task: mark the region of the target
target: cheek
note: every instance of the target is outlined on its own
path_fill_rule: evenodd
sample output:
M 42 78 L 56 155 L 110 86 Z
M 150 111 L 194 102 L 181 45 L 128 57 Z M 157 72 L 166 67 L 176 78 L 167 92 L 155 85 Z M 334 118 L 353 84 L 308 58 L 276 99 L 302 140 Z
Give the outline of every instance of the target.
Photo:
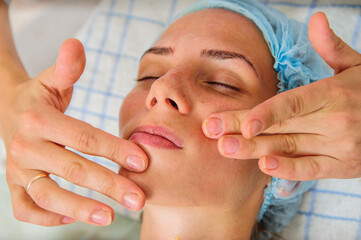
M 138 119 L 136 114 L 140 114 L 145 107 L 145 100 L 147 95 L 147 91 L 137 90 L 132 90 L 125 98 L 120 109 L 119 116 L 119 136 L 122 137 L 124 129 L 126 129 L 126 126 L 136 119 Z
M 191 163 L 193 168 L 188 174 L 192 174 L 192 181 L 189 186 L 193 186 L 197 192 L 198 198 L 208 201 L 212 204 L 229 206 L 239 204 L 249 198 L 259 184 L 261 172 L 258 168 L 257 160 L 243 160 L 224 158 L 219 152 L 217 146 L 217 141 L 211 140 L 201 140 L 193 145 L 197 146 L 189 152 L 193 152 L 193 163 Z

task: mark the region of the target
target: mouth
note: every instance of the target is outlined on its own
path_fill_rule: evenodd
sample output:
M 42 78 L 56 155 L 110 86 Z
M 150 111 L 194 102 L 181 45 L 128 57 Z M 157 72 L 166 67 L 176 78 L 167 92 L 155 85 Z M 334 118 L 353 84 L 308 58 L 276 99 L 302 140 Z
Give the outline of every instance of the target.
M 170 130 L 164 127 L 160 126 L 147 125 L 143 125 L 135 129 L 131 134 L 129 140 L 150 146 L 159 148 L 172 149 L 183 149 L 183 141 L 174 133 Z

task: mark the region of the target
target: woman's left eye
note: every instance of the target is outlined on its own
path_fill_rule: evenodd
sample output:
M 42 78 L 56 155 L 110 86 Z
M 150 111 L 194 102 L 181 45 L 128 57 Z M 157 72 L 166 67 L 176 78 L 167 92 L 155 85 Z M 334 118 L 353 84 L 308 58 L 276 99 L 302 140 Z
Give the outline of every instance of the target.
M 226 84 L 221 82 L 206 82 L 207 84 L 214 85 L 218 86 L 222 88 L 231 89 L 239 92 L 241 90 L 239 89 L 238 88 L 231 85 Z

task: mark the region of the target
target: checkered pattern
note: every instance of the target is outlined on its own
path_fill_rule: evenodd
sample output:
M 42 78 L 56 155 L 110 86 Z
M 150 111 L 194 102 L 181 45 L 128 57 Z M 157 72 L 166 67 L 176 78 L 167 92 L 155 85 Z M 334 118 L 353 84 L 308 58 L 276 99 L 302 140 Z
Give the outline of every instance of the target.
M 118 111 L 124 97 L 134 85 L 136 76 L 139 58 L 145 50 L 151 46 L 164 27 L 175 14 L 195 2 L 194 0 L 105 0 L 97 8 L 78 35 L 85 47 L 87 56 L 87 66 L 83 75 L 76 85 L 72 101 L 66 113 L 91 124 L 115 135 L 118 135 Z M 283 234 L 284 238 L 293 240 L 304 239 L 328 239 L 361 240 L 361 179 L 343 180 L 331 180 L 320 180 L 317 185 L 306 195 L 297 216 Z M 261 0 L 266 4 L 277 8 L 284 12 L 290 17 L 306 23 L 313 12 L 322 11 L 327 13 L 332 28 L 349 44 L 360 52 L 361 48 L 360 32 L 361 26 L 361 2 L 357 0 L 282 0 L 278 1 L 268 0 Z M 109 199 L 95 192 L 72 185 L 59 178 L 54 177 L 63 187 L 84 195 L 98 199 L 111 205 L 118 211 L 135 218 L 137 214 L 128 211 Z M 108 160 L 79 153 L 83 156 L 115 171 L 119 170 L 118 166 Z M 5 150 L 0 146 L 0 157 L 4 166 Z

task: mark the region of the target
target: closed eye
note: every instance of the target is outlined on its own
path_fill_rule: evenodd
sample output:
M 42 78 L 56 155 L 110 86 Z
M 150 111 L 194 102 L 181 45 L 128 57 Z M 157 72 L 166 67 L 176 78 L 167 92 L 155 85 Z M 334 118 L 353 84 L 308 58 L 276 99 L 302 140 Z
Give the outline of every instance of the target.
M 205 82 L 208 84 L 212 85 L 216 85 L 223 88 L 230 89 L 240 92 L 241 92 L 240 89 L 239 89 L 235 87 L 224 83 L 218 82 Z
M 235 91 L 239 92 L 243 92 L 242 90 L 238 89 L 238 88 L 231 85 L 226 84 L 221 82 L 206 82 L 206 83 L 211 85 L 215 85 L 221 88 L 234 90 Z M 140 82 L 150 80 L 156 80 L 160 77 L 152 76 L 145 76 L 147 77 L 140 78 L 135 81 Z
M 136 80 L 138 82 L 144 81 L 147 80 L 155 80 L 159 78 L 160 77 L 151 76 L 147 76 Z

